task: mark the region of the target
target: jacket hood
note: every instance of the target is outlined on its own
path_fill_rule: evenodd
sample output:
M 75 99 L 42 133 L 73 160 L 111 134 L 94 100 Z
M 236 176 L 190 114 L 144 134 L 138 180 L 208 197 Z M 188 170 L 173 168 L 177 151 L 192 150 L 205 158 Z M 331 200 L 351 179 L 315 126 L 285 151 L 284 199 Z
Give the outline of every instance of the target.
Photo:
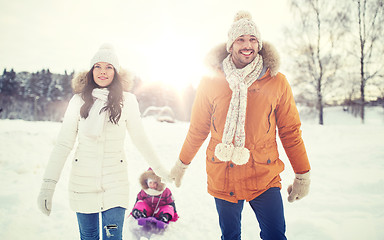
M 165 190 L 165 184 L 161 182 L 161 178 L 155 174 L 153 170 L 151 169 L 149 169 L 140 175 L 139 181 L 141 186 L 144 191 L 150 191 L 150 189 L 147 184 L 147 180 L 150 179 L 151 179 L 155 180 L 158 184 L 156 191 L 157 191 L 161 192 Z
M 275 47 L 271 43 L 263 41 L 263 46 L 259 53 L 263 59 L 263 66 L 269 68 L 271 76 L 276 76 L 279 71 L 280 65 L 280 57 Z M 216 70 L 222 71 L 222 62 L 229 54 L 226 49 L 226 43 L 222 43 L 214 48 L 210 51 L 205 59 L 205 64 L 212 70 L 218 71 Z
M 84 87 L 87 80 L 86 76 L 88 72 L 89 71 L 83 71 L 85 72 L 80 72 L 75 75 L 71 82 L 72 88 L 75 94 L 80 93 L 81 93 Z M 119 74 L 123 87 L 123 91 L 128 92 L 132 89 L 134 81 L 134 75 L 128 71 L 124 69 L 120 69 Z

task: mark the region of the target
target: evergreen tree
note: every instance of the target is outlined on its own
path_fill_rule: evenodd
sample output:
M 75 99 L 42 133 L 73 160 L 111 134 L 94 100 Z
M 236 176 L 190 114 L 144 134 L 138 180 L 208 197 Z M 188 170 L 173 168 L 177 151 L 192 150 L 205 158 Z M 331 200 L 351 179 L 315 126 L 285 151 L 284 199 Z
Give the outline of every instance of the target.
M 5 71 L 7 70 L 5 69 L 4 68 L 3 74 L 1 78 L 0 84 L 1 88 L 1 93 L 5 95 L 11 96 L 18 91 L 18 83 L 16 82 L 15 81 L 16 74 L 12 68 L 10 72 Z

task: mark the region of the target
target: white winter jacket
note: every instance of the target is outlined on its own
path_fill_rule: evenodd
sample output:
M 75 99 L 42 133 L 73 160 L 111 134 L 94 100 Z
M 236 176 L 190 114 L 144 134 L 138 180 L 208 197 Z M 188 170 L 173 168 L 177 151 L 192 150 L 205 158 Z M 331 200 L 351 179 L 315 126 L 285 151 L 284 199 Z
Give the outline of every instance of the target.
M 100 137 L 96 139 L 89 138 L 83 134 L 84 123 L 84 119 L 80 117 L 80 109 L 84 102 L 79 94 L 74 95 L 70 101 L 66 112 L 64 118 L 57 142 L 52 152 L 44 175 L 44 179 L 59 180 L 64 164 L 69 154 L 73 148 L 77 138 L 78 142 L 72 163 L 70 176 L 69 189 L 69 199 L 72 210 L 83 213 L 94 213 L 104 211 L 119 206 L 124 208 L 128 208 L 129 193 L 127 165 L 124 147 L 125 138 L 127 130 L 133 142 L 152 168 L 160 167 L 160 163 L 145 133 L 141 120 L 137 101 L 135 95 L 124 91 L 124 99 L 121 117 L 118 124 L 114 124 L 109 121 L 105 121 L 104 131 Z

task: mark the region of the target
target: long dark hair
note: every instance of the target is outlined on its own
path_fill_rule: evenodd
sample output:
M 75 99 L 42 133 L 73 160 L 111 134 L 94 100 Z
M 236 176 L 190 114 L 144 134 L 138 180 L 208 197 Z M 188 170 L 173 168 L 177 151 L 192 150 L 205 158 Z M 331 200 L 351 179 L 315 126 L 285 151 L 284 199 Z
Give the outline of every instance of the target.
M 109 119 L 112 123 L 117 124 L 120 118 L 123 104 L 123 87 L 121 81 L 121 76 L 117 73 L 115 69 L 114 70 L 115 72 L 113 81 L 111 83 L 108 87 L 109 92 L 107 104 L 101 111 L 109 111 Z M 80 110 L 80 114 L 82 118 L 87 118 L 90 110 L 93 105 L 94 101 L 92 94 L 93 89 L 100 87 L 94 82 L 93 73 L 93 66 L 90 71 L 86 75 L 86 83 L 81 94 L 82 98 L 85 101 Z

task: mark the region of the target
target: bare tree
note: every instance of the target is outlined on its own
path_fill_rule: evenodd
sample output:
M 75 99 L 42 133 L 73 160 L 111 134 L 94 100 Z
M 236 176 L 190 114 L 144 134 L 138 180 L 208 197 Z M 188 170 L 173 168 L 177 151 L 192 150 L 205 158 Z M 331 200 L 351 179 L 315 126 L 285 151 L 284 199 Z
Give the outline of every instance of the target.
M 384 70 L 383 49 L 383 43 L 384 37 L 383 33 L 384 9 L 384 4 L 383 0 L 354 0 L 353 2 L 355 11 L 354 12 L 356 16 L 352 19 L 356 24 L 354 26 L 352 34 L 359 41 L 355 41 L 359 47 L 359 51 L 354 52 L 354 55 L 359 59 L 360 99 L 359 103 L 360 105 L 360 117 L 363 124 L 365 120 L 366 88 L 368 81 L 374 81 L 381 78 Z M 358 34 L 353 34 L 354 32 L 358 32 Z
M 291 27 L 286 29 L 287 43 L 289 51 L 289 55 L 293 65 L 292 68 L 295 76 L 293 85 L 303 89 L 313 96 L 307 100 L 315 101 L 315 105 L 318 112 L 319 120 L 319 124 L 324 125 L 324 115 L 323 110 L 325 93 L 332 90 L 332 84 L 336 78 L 341 65 L 340 59 L 343 54 L 339 47 L 341 37 L 345 34 L 344 26 L 348 21 L 345 13 L 341 10 L 340 6 L 335 5 L 333 1 L 319 0 L 291 0 L 290 4 L 294 18 L 294 23 Z

